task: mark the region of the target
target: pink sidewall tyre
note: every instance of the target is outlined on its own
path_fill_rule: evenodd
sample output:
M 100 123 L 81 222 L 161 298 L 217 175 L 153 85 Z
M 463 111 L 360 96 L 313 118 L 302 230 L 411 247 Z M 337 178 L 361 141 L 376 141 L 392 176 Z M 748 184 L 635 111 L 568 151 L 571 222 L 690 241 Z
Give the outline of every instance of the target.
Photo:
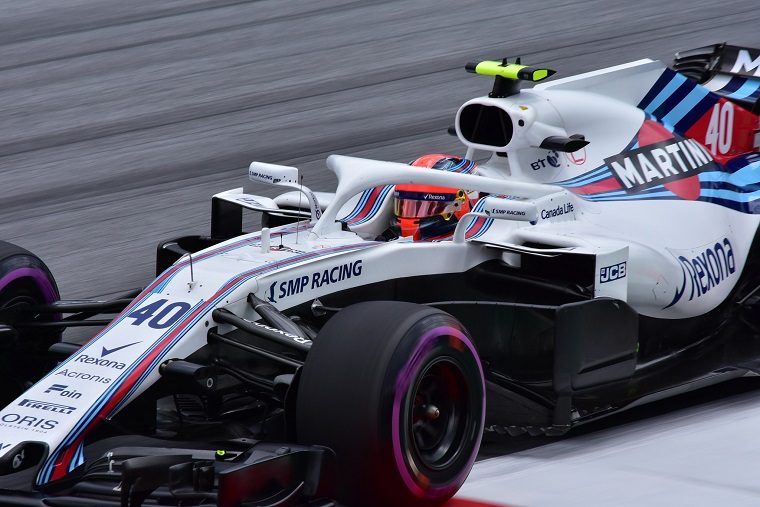
M 59 292 L 55 281 L 47 266 L 37 256 L 26 250 L 10 243 L 0 241 L 0 324 L 12 326 L 16 332 L 16 336 L 10 339 L 6 333 L 0 345 L 0 382 L 5 386 L 0 393 L 0 403 L 4 406 L 33 382 L 39 378 L 54 365 L 45 353 L 50 346 L 60 340 L 61 332 L 60 328 L 38 328 L 24 327 L 22 323 L 57 320 L 61 316 L 54 314 L 39 314 L 33 311 L 34 305 L 50 304 L 59 299 Z
M 328 446 L 336 452 L 338 466 L 339 500 L 349 506 L 438 506 L 454 495 L 469 474 L 480 444 L 485 414 L 485 393 L 483 373 L 475 347 L 461 324 L 449 314 L 423 305 L 390 301 L 357 303 L 339 312 L 321 330 L 304 365 L 298 388 L 295 417 L 299 442 Z

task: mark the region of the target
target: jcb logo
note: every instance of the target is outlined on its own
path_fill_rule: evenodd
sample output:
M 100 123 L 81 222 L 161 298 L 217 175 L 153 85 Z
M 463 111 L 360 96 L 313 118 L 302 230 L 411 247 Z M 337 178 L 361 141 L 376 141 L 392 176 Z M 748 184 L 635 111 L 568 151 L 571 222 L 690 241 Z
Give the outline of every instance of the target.
M 600 283 L 605 283 L 617 280 L 626 277 L 626 260 L 624 262 L 608 266 L 602 267 L 600 270 Z

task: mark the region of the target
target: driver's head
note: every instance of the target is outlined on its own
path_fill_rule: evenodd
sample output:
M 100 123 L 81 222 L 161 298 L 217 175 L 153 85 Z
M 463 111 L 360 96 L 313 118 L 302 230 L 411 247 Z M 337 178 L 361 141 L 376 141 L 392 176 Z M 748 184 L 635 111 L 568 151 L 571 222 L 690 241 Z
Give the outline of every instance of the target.
M 463 189 L 425 185 L 408 184 L 406 185 L 396 185 L 394 195 L 394 215 L 391 226 L 398 235 L 404 237 L 412 237 L 416 240 L 425 240 L 442 239 L 451 235 L 459 219 L 471 209 L 471 196 Z M 476 166 L 472 161 L 448 155 L 434 154 L 421 157 L 412 162 L 411 165 L 434 169 L 461 172 L 472 172 Z

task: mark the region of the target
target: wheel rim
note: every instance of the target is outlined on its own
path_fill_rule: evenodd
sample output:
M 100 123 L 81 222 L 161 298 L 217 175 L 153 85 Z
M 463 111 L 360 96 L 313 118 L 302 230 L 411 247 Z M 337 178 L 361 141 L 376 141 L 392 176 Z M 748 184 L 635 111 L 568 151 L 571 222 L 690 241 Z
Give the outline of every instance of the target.
M 446 469 L 460 454 L 465 445 L 468 422 L 467 415 L 469 406 L 465 389 L 466 382 L 465 376 L 460 366 L 452 358 L 443 357 L 429 364 L 419 375 L 411 393 L 412 409 L 409 415 L 407 429 L 413 458 L 419 468 L 429 473 Z
M 4 320 L 10 323 L 13 323 L 18 315 L 24 314 L 26 309 L 39 303 L 30 295 L 22 294 L 24 295 L 17 295 L 0 305 L 0 316 L 2 316 Z

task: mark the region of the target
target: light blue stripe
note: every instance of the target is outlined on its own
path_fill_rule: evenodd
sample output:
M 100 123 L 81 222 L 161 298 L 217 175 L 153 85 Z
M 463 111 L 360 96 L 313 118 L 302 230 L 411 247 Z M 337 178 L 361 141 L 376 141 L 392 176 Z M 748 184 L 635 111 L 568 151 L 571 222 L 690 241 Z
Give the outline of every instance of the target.
M 675 74 L 671 80 L 650 103 L 645 109 L 645 111 L 651 114 L 675 92 L 675 91 L 688 79 L 680 74 Z
M 390 191 L 393 189 L 393 185 L 389 185 L 384 188 L 379 195 L 369 213 L 363 218 L 356 222 L 350 225 L 359 225 L 364 223 L 368 221 L 374 217 L 377 213 L 381 207 Z
M 560 181 L 554 183 L 556 184 L 565 186 L 569 186 L 570 184 L 574 184 L 587 178 L 589 178 L 609 171 L 608 167 L 605 165 L 601 167 L 588 172 L 570 179 Z
M 590 197 L 591 200 L 605 201 L 612 200 L 641 200 L 648 199 L 656 197 L 673 197 L 674 194 L 670 192 L 653 192 L 655 193 L 632 195 L 616 197 L 600 198 L 597 199 L 596 196 Z
M 680 121 L 705 97 L 710 93 L 708 89 L 701 86 L 697 86 L 685 97 L 667 114 L 662 119 L 662 123 L 672 126 L 675 126 Z
M 355 217 L 363 208 L 369 198 L 369 197 L 374 189 L 366 189 L 362 194 L 359 201 L 353 211 L 346 216 L 338 220 L 343 221 L 347 221 Z
M 749 97 L 759 89 L 760 89 L 760 80 L 749 79 L 737 90 L 726 96 L 734 99 L 741 99 Z
M 480 231 L 471 237 L 470 240 L 478 238 L 484 234 L 491 226 L 494 220 L 495 219 L 489 218 L 488 218 L 484 224 Z
M 612 191 L 610 192 L 606 192 L 597 194 L 593 194 L 593 196 L 586 197 L 589 198 L 594 197 L 592 198 L 609 197 L 620 196 L 629 195 L 624 191 Z M 580 196 L 583 197 L 585 196 Z
M 452 172 L 456 172 L 456 170 L 460 168 L 465 164 L 467 163 L 467 159 L 461 159 L 460 162 L 451 167 L 452 168 L 447 169 L 447 171 Z
M 481 236 L 489 229 L 493 222 L 493 218 L 487 218 L 483 225 L 481 229 L 477 234 L 472 237 L 467 239 L 474 239 Z M 485 198 L 481 198 L 478 202 L 473 209 L 473 212 L 478 212 L 483 210 L 485 202 Z M 465 231 L 465 235 L 471 231 L 476 225 L 478 221 L 478 218 L 474 218 L 476 219 L 470 221 Z
M 606 179 L 612 175 L 611 172 L 605 172 L 594 177 L 580 181 L 569 184 L 560 184 L 561 186 L 566 187 L 572 188 L 585 186 L 585 185 Z
M 716 171 L 701 173 L 699 176 L 700 181 L 709 182 L 727 182 L 739 186 L 745 186 L 760 183 L 760 161 L 756 161 L 738 170 L 732 174 Z
M 730 190 L 712 189 L 702 189 L 702 197 L 717 198 L 735 202 L 746 203 L 760 199 L 760 191 L 758 191 L 747 193 L 743 193 Z
M 485 198 L 481 198 L 476 204 L 473 209 L 472 211 L 474 212 L 478 212 L 483 211 Z M 478 219 L 476 218 L 472 220 L 471 220 L 466 229 L 465 228 L 465 233 L 469 232 L 475 225 L 476 224 Z

